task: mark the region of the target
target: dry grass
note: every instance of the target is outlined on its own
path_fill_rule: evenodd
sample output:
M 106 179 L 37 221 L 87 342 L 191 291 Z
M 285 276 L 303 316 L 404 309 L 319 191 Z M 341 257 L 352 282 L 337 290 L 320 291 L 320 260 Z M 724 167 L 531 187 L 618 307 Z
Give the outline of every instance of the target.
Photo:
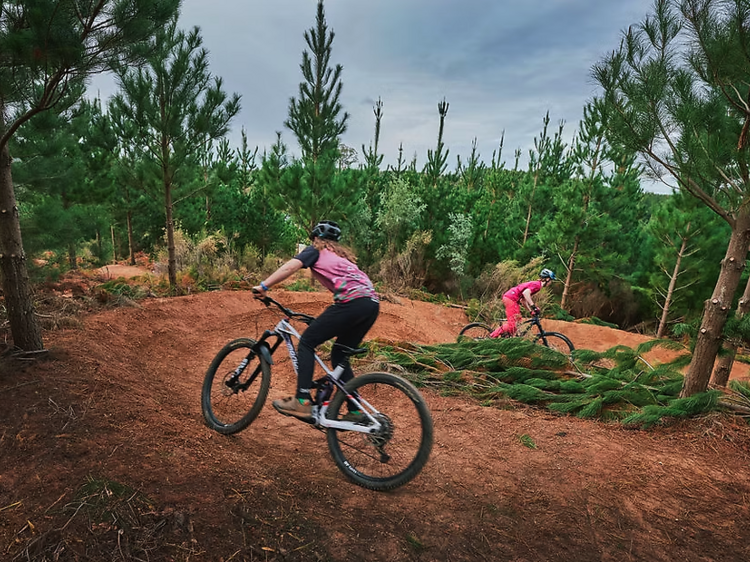
M 26 543 L 11 559 L 33 562 L 44 562 L 62 560 L 150 560 L 156 559 L 187 560 L 202 553 L 195 548 L 195 542 L 192 538 L 193 526 L 186 514 L 169 510 L 158 512 L 150 500 L 132 488 L 109 480 L 90 477 L 78 491 L 73 500 L 59 507 L 63 495 L 45 511 L 45 515 L 58 518 L 63 524 L 35 537 L 36 529 L 30 520 L 16 535 L 16 543 Z M 5 550 L 6 555 L 11 551 L 10 547 Z

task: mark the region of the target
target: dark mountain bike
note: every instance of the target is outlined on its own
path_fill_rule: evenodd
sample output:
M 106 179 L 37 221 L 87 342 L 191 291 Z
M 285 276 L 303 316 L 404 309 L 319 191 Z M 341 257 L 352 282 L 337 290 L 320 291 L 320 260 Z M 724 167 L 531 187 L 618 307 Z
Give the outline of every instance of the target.
M 312 418 L 306 423 L 326 432 L 329 450 L 338 468 L 355 484 L 369 489 L 381 491 L 394 489 L 407 483 L 419 473 L 427 462 L 433 444 L 433 421 L 427 405 L 417 389 L 405 379 L 389 373 L 375 372 L 357 376 L 345 384 L 339 380 L 345 366 L 341 363 L 332 371 L 316 353 L 315 361 L 327 374 L 313 382 Z M 229 342 L 221 349 L 208 368 L 203 384 L 201 402 L 204 419 L 209 427 L 222 434 L 234 434 L 247 428 L 260 413 L 268 394 L 274 353 L 283 341 L 286 345 L 296 373 L 297 369 L 297 354 L 292 338 L 299 339 L 300 335 L 290 323 L 293 319 L 309 325 L 315 317 L 292 311 L 271 298 L 255 296 L 267 306 L 273 305 L 284 315 L 273 329 L 266 330 L 258 340 L 242 338 Z M 365 348 L 353 349 L 341 346 L 348 362 L 349 357 L 368 352 Z M 363 412 L 356 420 L 346 419 L 347 409 Z
M 570 355 L 574 350 L 574 346 L 568 337 L 563 334 L 558 332 L 546 331 L 541 324 L 541 319 L 538 315 L 534 315 L 529 318 L 517 324 L 517 331 L 515 336 L 502 336 L 505 337 L 521 337 L 530 339 L 535 343 L 554 349 L 566 355 Z M 490 325 L 480 322 L 475 322 L 467 325 L 460 331 L 459 338 L 463 337 L 476 340 L 489 338 L 493 329 Z M 499 324 L 505 323 L 505 319 L 500 319 Z

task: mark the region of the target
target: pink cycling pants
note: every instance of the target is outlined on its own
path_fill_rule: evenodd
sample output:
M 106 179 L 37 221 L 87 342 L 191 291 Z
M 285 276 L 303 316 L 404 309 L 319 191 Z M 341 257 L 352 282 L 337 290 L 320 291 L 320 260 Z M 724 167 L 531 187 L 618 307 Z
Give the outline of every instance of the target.
M 507 298 L 503 298 L 503 302 L 505 307 L 506 317 L 506 322 L 503 324 L 490 334 L 490 337 L 497 338 L 504 334 L 514 335 L 516 332 L 516 324 L 522 319 L 519 302 Z

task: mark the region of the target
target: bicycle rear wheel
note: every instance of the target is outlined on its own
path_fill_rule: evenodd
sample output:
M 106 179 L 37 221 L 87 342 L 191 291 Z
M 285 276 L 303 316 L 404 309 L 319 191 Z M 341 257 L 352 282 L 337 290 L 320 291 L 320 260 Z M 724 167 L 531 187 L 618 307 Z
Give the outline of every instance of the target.
M 463 327 L 459 334 L 459 338 L 462 336 L 469 339 L 475 340 L 488 339 L 493 329 L 488 325 L 483 323 L 475 322 Z M 499 322 L 503 323 L 504 319 Z
M 241 338 L 230 342 L 222 348 L 213 360 L 206 373 L 202 389 L 201 405 L 204 418 L 208 427 L 222 434 L 233 434 L 245 429 L 260 413 L 269 391 L 271 372 L 270 365 L 262 356 L 256 355 L 253 349 L 257 342 L 251 339 Z
M 400 377 L 387 373 L 370 373 L 353 378 L 346 386 L 347 392 L 355 395 L 360 402 L 365 401 L 378 411 L 374 415 L 382 425 L 382 429 L 376 434 L 328 429 L 327 436 L 329 449 L 337 466 L 349 480 L 358 485 L 372 490 L 383 491 L 394 489 L 407 483 L 417 476 L 427 462 L 433 444 L 433 422 L 426 402 L 414 386 Z M 334 397 L 329 408 L 328 416 L 338 420 L 346 411 L 344 404 L 347 395 L 339 391 Z
M 555 332 L 545 332 L 534 339 L 535 343 L 542 345 L 555 350 L 565 355 L 571 355 L 574 350 L 574 345 L 564 334 Z

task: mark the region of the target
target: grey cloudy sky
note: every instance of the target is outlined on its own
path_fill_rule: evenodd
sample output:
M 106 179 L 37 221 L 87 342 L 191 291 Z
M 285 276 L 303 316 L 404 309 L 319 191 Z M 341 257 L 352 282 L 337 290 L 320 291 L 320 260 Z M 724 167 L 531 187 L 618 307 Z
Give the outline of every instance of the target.
M 566 141 L 574 135 L 585 103 L 599 92 L 591 76 L 591 66 L 619 45 L 623 29 L 644 19 L 653 0 L 431 0 L 325 0 L 327 26 L 335 33 L 331 63 L 343 65 L 343 89 L 341 101 L 350 118 L 342 141 L 359 152 L 375 140 L 373 107 L 378 97 L 384 102 L 379 149 L 385 164 L 395 164 L 401 143 L 407 163 L 416 155 L 419 168 L 425 163 L 428 150 L 436 147 L 439 120 L 437 105 L 443 98 L 450 104 L 442 139 L 449 150 L 449 169 L 455 168 L 457 154 L 465 161 L 475 140 L 482 160 L 489 163 L 504 131 L 503 161 L 512 168 L 515 150 L 520 147 L 524 164 L 548 110 L 553 130 L 564 120 Z M 212 73 L 223 78 L 226 91 L 242 95 L 242 111 L 233 123 L 230 139 L 238 146 L 241 128 L 245 128 L 251 146 L 258 146 L 260 155 L 275 142 L 277 130 L 293 153 L 297 153 L 296 140 L 284 126 L 290 97 L 296 97 L 302 77 L 299 65 L 306 46 L 303 33 L 315 25 L 317 0 L 183 0 L 181 27 L 200 26 Z M 93 83 L 105 100 L 111 94 L 113 86 L 100 79 Z

